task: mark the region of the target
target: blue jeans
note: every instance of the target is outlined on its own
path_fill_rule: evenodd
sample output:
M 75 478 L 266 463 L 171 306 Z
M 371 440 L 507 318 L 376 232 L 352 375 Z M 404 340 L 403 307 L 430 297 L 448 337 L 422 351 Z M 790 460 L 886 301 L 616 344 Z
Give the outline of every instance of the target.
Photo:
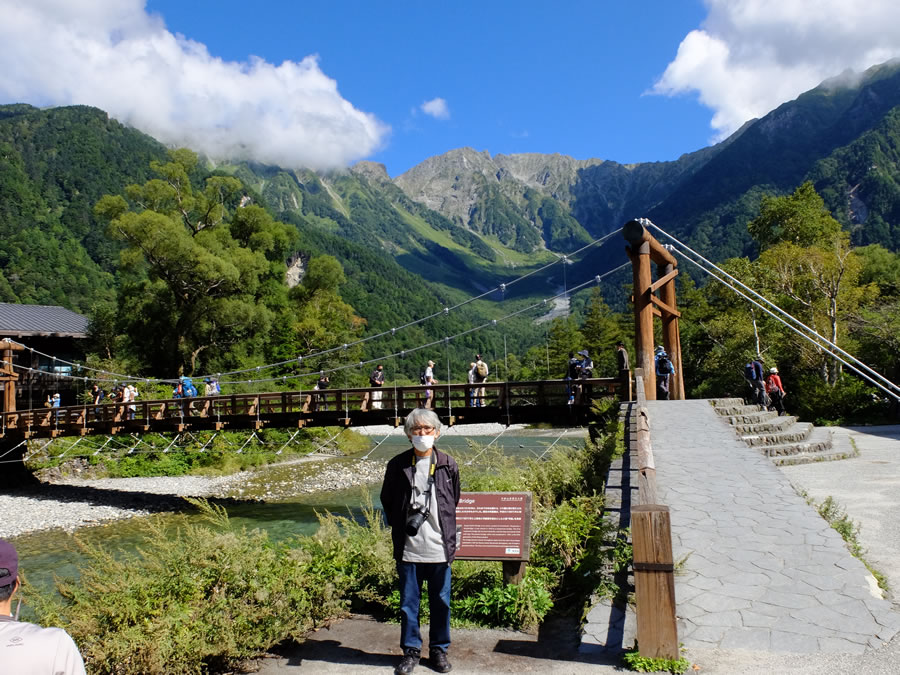
M 420 599 L 423 581 L 427 582 L 430 612 L 429 635 L 429 646 L 431 650 L 438 648 L 446 652 L 450 644 L 450 608 L 451 568 L 449 563 L 414 563 L 401 561 L 397 564 L 401 605 L 401 649 L 412 648 L 421 650 L 422 644 L 419 622 Z

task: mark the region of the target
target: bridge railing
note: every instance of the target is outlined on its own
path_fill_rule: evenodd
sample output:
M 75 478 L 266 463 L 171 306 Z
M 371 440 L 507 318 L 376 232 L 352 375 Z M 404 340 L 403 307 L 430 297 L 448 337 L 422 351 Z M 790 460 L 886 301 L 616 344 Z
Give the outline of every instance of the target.
M 621 378 L 592 378 L 578 381 L 554 380 L 511 382 L 487 382 L 480 384 L 446 384 L 355 388 L 256 393 L 173 399 L 144 400 L 127 403 L 110 402 L 53 408 L 46 408 L 0 413 L 0 436 L 13 432 L 29 436 L 37 431 L 44 436 L 115 432 L 125 427 L 132 431 L 147 431 L 163 422 L 182 422 L 193 419 L 227 419 L 237 428 L 251 428 L 251 420 L 283 414 L 305 419 L 321 416 L 339 421 L 341 412 L 348 418 L 350 411 L 393 413 L 395 418 L 403 417 L 410 409 L 427 405 L 451 416 L 455 410 L 487 407 L 506 409 L 527 406 L 555 407 L 568 405 L 571 394 L 577 406 L 596 395 L 621 393 L 623 385 Z M 248 424 L 234 425 L 236 418 L 243 418 Z
M 636 455 L 638 470 L 638 505 L 631 509 L 633 557 L 637 627 L 637 642 L 642 657 L 679 659 L 674 582 L 674 567 L 669 508 L 659 503 L 655 465 L 650 437 L 650 423 L 646 400 L 642 369 L 635 369 L 635 401 L 629 422 L 633 431 L 634 447 L 630 448 Z

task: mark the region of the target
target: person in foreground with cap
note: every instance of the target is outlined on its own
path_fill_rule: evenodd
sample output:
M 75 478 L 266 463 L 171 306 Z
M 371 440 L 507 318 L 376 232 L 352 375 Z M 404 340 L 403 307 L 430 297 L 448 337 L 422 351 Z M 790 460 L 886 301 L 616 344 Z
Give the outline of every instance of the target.
M 393 551 L 398 570 L 401 614 L 401 646 L 403 656 L 395 671 L 401 675 L 409 675 L 419 663 L 423 643 L 419 624 L 422 583 L 427 581 L 430 613 L 429 634 L 429 663 L 434 671 L 445 673 L 453 669 L 446 656 L 450 641 L 451 564 L 455 556 L 457 543 L 456 508 L 460 498 L 459 468 L 455 460 L 435 447 L 435 442 L 440 435 L 441 423 L 437 414 L 430 409 L 418 408 L 410 412 L 404 423 L 404 429 L 413 447 L 390 460 L 386 469 L 380 496 L 386 520 L 392 531 Z
M 44 628 L 30 623 L 17 621 L 18 611 L 12 617 L 12 597 L 19 590 L 18 567 L 18 556 L 14 547 L 8 541 L 0 539 L 0 672 L 18 675 L 85 675 L 85 667 L 81 656 L 72 638 L 61 628 Z

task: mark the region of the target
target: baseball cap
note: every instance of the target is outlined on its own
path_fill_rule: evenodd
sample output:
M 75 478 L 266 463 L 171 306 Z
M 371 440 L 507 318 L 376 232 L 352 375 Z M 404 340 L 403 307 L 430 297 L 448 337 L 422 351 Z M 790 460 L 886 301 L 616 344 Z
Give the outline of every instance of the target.
M 18 556 L 16 550 L 10 542 L 0 539 L 0 574 L 4 574 L 5 570 L 9 575 L 0 576 L 0 587 L 9 585 L 15 582 L 18 570 Z

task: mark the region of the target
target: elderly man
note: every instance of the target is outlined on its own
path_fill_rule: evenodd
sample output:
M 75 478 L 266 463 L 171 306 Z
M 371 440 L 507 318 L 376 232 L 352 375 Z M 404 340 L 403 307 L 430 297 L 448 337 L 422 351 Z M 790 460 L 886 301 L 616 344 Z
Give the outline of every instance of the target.
M 45 628 L 29 623 L 17 621 L 18 613 L 12 617 L 12 596 L 18 591 L 20 584 L 18 577 L 18 555 L 11 543 L 0 539 L 0 672 L 13 674 L 86 675 L 83 661 L 74 642 L 66 632 L 59 628 Z
M 447 655 L 450 639 L 450 609 L 451 565 L 456 552 L 456 509 L 460 496 L 460 485 L 458 465 L 453 458 L 437 449 L 434 444 L 440 435 L 441 423 L 436 413 L 430 409 L 416 408 L 406 417 L 404 429 L 413 447 L 395 457 L 388 463 L 380 496 L 387 522 L 392 529 L 393 550 L 398 572 L 401 608 L 401 646 L 403 656 L 395 671 L 401 675 L 412 673 L 420 659 L 422 644 L 419 621 L 420 602 L 423 582 L 427 582 L 430 613 L 429 638 L 430 667 L 443 674 L 452 670 Z

